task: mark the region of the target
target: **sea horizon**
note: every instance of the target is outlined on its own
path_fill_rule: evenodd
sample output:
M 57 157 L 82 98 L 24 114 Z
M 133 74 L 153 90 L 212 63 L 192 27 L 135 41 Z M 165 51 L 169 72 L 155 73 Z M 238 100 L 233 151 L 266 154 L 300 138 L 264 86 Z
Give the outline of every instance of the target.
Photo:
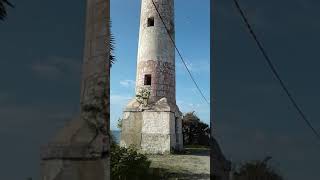
M 118 145 L 120 142 L 120 130 L 111 130 L 111 133 L 114 138 L 115 141 Z

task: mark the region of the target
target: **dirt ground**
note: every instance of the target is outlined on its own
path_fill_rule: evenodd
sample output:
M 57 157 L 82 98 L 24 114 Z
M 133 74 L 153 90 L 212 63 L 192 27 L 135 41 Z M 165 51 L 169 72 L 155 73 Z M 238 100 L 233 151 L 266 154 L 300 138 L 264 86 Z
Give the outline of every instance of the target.
M 202 180 L 206 180 L 210 179 L 210 163 L 209 148 L 186 148 L 187 154 L 162 155 L 148 155 L 149 158 L 152 162 L 150 167 L 159 171 L 158 173 L 165 179 L 186 180 L 193 179 Z

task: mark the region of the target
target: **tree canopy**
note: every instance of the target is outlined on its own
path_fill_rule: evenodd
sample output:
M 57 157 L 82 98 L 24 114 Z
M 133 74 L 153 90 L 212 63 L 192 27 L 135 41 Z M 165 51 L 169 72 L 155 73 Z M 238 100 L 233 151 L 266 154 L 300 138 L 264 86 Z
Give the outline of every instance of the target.
M 193 112 L 189 112 L 184 115 L 182 121 L 183 132 L 183 136 L 184 144 L 187 145 L 203 145 L 207 146 L 209 145 L 210 133 L 210 127 L 206 124 L 202 122 L 201 121 L 195 113 L 194 110 Z

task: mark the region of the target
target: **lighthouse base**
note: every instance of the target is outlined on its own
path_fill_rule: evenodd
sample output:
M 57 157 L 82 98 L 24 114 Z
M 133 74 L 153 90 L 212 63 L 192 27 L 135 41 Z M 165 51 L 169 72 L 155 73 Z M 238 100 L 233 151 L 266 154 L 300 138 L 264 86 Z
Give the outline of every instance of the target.
M 124 147 L 135 146 L 139 150 L 145 153 L 150 154 L 169 154 L 175 151 L 181 151 L 183 148 L 182 123 L 182 115 L 177 106 L 168 104 L 166 98 L 162 98 L 157 102 L 155 104 L 144 107 L 135 100 L 133 100 L 128 104 L 123 113 L 121 133 L 120 146 Z

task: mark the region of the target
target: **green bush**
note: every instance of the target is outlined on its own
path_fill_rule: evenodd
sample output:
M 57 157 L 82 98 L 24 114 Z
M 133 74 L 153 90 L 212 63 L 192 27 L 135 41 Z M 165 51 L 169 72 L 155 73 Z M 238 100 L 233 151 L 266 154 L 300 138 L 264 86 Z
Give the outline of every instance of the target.
M 145 155 L 137 152 L 137 150 L 133 147 L 126 148 L 118 146 L 112 139 L 111 148 L 111 179 L 114 180 L 126 180 L 145 179 L 149 179 L 148 176 L 149 168 L 151 163 Z

